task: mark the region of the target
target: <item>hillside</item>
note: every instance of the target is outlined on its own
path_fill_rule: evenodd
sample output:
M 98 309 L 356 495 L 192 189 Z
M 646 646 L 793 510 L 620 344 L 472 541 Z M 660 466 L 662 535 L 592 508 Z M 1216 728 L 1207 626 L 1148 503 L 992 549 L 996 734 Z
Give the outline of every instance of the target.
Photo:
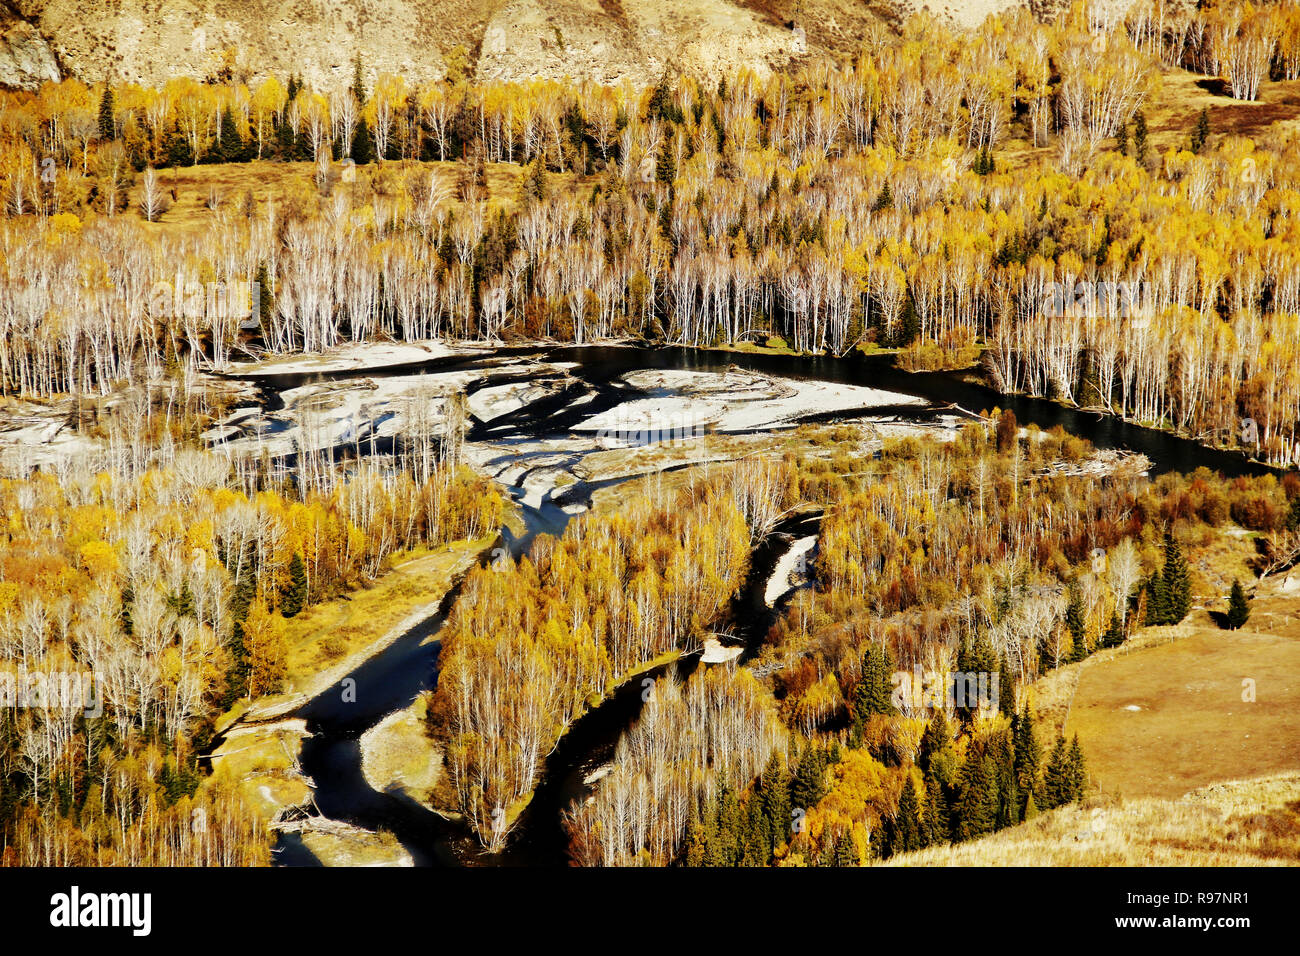
M 1217 784 L 1196 790 L 1178 799 L 1138 799 L 1063 808 L 973 842 L 900 855 L 886 863 L 892 866 L 1247 866 L 1294 865 L 1300 861 L 1300 774 L 1290 773 L 1270 777 Z
M 69 75 L 93 83 L 105 78 L 160 86 L 173 76 L 214 77 L 225 67 L 249 79 L 299 72 L 312 85 L 329 90 L 348 81 L 353 57 L 359 50 L 372 73 L 400 73 L 415 83 L 439 79 L 449 71 L 446 56 L 459 49 L 480 80 L 523 80 L 537 77 L 646 82 L 669 70 L 713 77 L 746 66 L 762 74 L 804 56 L 855 49 L 872 27 L 898 22 L 921 6 L 962 26 L 975 26 L 993 11 L 1016 5 L 1016 0 L 972 0 L 922 4 L 909 0 L 636 0 L 309 0 L 114 0 L 11 0 L 0 5 L 0 85 L 34 89 L 45 80 Z M 795 24 L 796 6 L 802 6 L 802 24 Z

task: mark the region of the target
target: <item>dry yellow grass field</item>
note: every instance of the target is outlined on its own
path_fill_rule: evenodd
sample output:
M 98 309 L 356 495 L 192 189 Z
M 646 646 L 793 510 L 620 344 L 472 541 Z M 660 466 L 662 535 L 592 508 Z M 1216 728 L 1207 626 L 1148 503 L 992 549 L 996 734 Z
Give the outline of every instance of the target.
M 1193 625 L 1186 635 L 1167 643 L 1083 667 L 1066 724 L 1066 735 L 1079 734 L 1093 783 L 1102 791 L 1135 796 L 1176 797 L 1192 789 L 1226 778 L 1248 778 L 1300 767 L 1300 638 L 1245 630 L 1233 632 Z
M 1260 142 L 1266 137 L 1282 137 L 1300 128 L 1300 81 L 1269 81 L 1262 84 L 1257 102 L 1236 101 L 1217 88 L 1218 81 L 1181 69 L 1162 69 L 1159 87 L 1143 111 L 1148 125 L 1149 155 L 1151 159 L 1171 149 L 1186 149 L 1202 109 L 1207 110 L 1211 131 L 1211 146 L 1221 135 L 1244 136 Z M 1047 146 L 1032 147 L 1028 134 L 1017 127 L 1007 141 L 998 145 L 999 168 L 1013 168 L 1040 160 L 1049 161 L 1059 153 L 1059 144 L 1054 140 Z M 1114 144 L 1108 141 L 1102 147 L 1109 148 Z
M 355 658 L 372 652 L 379 641 L 400 635 L 392 634 L 415 614 L 433 609 L 442 599 L 456 578 L 465 572 L 488 542 L 457 542 L 436 551 L 398 560 L 390 570 L 375 581 L 334 600 L 314 605 L 286 623 L 287 671 L 284 695 L 310 696 L 332 683 L 338 669 L 348 670 L 360 663 Z
M 168 199 L 168 209 L 145 228 L 163 235 L 187 234 L 208 229 L 218 212 L 209 205 L 209 197 L 217 197 L 218 209 L 241 210 L 251 195 L 254 213 L 264 212 L 267 201 L 274 201 L 282 216 L 295 205 L 304 211 L 328 200 L 315 184 L 316 164 L 309 162 L 276 162 L 264 160 L 245 163 L 211 164 L 158 169 L 158 182 Z M 350 192 L 369 200 L 374 195 L 397 197 L 404 193 L 407 177 L 414 172 L 432 173 L 447 186 L 453 210 L 461 206 L 456 187 L 462 164 L 454 162 L 389 161 L 355 168 L 355 182 L 341 182 L 342 165 L 334 162 L 332 192 Z M 486 166 L 487 197 L 491 205 L 511 212 L 517 205 L 524 167 L 502 163 L 491 163 Z M 138 175 L 129 195 L 129 208 L 126 214 L 143 220 L 138 205 L 144 177 Z M 548 173 L 547 181 L 549 188 L 562 189 L 572 187 L 575 177 L 567 173 Z
M 1221 630 L 1209 611 L 1221 609 L 1221 602 L 1204 598 L 1239 571 L 1248 541 L 1228 535 L 1192 560 L 1204 605 L 1179 626 L 1143 628 L 1123 646 L 1051 672 L 1030 689 L 1041 741 L 1048 746 L 1058 730 L 1079 736 L 1094 793 L 1085 807 L 1065 807 L 974 843 L 925 851 L 897 859 L 900 865 L 1300 865 L 1300 586 L 1280 577 L 1258 582 L 1249 623 L 1240 631 Z
M 1260 779 L 1228 782 L 1196 790 L 1176 800 L 1152 798 L 1102 802 L 1062 808 L 977 841 L 901 855 L 888 861 L 893 866 L 1275 866 L 1300 864 L 1300 773 L 1294 772 Z

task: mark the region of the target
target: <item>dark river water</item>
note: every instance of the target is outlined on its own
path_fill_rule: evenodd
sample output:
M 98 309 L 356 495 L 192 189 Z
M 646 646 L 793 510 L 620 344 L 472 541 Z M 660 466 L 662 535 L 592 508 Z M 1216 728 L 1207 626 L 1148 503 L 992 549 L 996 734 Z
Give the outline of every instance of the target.
M 536 378 L 536 374 L 495 368 L 502 358 L 525 357 L 576 364 L 551 396 L 472 428 L 469 439 L 505 443 L 568 436 L 570 428 L 586 418 L 641 394 L 619 379 L 628 372 L 643 369 L 720 371 L 732 366 L 768 374 L 868 386 L 927 399 L 928 405 L 869 410 L 868 415 L 892 414 L 908 420 L 928 420 L 956 406 L 971 413 L 1010 407 L 1020 423 L 1050 429 L 1058 425 L 1102 448 L 1126 449 L 1146 455 L 1155 473 L 1192 470 L 1204 466 L 1228 476 L 1263 473 L 1269 470 L 1236 454 L 1211 450 L 1172 435 L 1039 399 L 1001 395 L 966 373 L 907 373 L 896 368 L 891 356 L 800 357 L 634 346 L 499 349 L 489 356 L 453 357 L 379 370 L 279 375 L 257 379 L 268 410 L 280 409 L 282 390 L 315 381 L 467 369 L 482 369 L 485 377 L 466 391 Z M 358 740 L 365 731 L 436 684 L 438 643 L 425 639 L 437 633 L 459 593 L 459 585 L 446 596 L 439 611 L 351 674 L 356 702 L 344 702 L 341 685 L 333 687 L 299 709 L 312 735 L 303 743 L 302 770 L 315 781 L 315 805 L 325 817 L 392 832 L 418 865 L 566 865 L 567 857 L 562 812 L 591 791 L 582 780 L 611 758 L 618 738 L 640 715 L 643 681 L 675 666 L 683 677 L 697 665 L 697 658 L 686 658 L 631 680 L 610 698 L 574 723 L 546 761 L 544 775 L 506 850 L 492 858 L 482 854 L 461 825 L 447 821 L 399 794 L 375 792 L 362 778 Z M 750 648 L 760 640 L 776 614 L 763 603 L 763 590 L 776 562 L 794 537 L 815 533 L 818 515 L 792 516 L 755 550 L 749 580 L 731 608 L 729 630 Z M 538 533 L 561 534 L 568 518 L 561 504 L 588 498 L 598 485 L 579 483 L 538 508 L 524 507 L 525 533 L 518 537 L 504 530 L 502 543 L 517 557 Z M 280 865 L 315 865 L 319 863 L 295 834 L 283 834 L 274 855 Z M 375 452 L 391 452 L 392 440 L 375 439 Z M 574 401 L 589 394 L 591 398 L 574 408 Z M 852 415 L 817 416 L 850 420 Z

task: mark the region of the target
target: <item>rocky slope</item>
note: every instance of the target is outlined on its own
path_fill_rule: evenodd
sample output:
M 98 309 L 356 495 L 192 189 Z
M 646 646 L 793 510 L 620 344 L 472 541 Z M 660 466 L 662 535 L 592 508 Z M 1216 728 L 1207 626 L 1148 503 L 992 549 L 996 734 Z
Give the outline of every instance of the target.
M 353 56 L 360 51 L 370 73 L 399 72 L 415 83 L 445 76 L 448 55 L 461 46 L 463 61 L 480 79 L 587 78 L 600 82 L 651 82 L 666 70 L 681 70 L 710 78 L 746 66 L 762 74 L 806 55 L 855 49 L 865 32 L 922 7 L 962 25 L 977 25 L 986 15 L 1024 0 L 269 0 L 0 0 L 0 85 L 32 89 L 46 80 L 69 74 L 93 83 L 105 77 L 159 85 L 174 76 L 215 77 L 226 67 L 243 80 L 297 71 L 318 88 L 333 89 L 349 82 Z M 803 7 L 799 24 L 794 23 L 797 2 Z

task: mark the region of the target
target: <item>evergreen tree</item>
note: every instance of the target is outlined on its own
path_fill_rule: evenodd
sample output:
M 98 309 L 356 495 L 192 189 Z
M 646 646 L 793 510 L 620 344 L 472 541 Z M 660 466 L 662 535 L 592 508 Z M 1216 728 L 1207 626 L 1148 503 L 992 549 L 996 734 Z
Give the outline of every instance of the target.
M 1139 164 L 1145 164 L 1148 141 L 1148 130 L 1144 112 L 1139 110 L 1135 115 L 1134 128 L 1134 146 L 1135 156 Z
M 1004 658 L 999 666 L 998 695 L 998 709 L 1001 714 L 1011 720 L 1015 718 L 1016 686 L 1016 680 L 1008 661 Z
M 785 760 L 774 753 L 759 780 L 759 794 L 766 822 L 769 856 L 782 845 L 789 842 L 791 825 L 790 775 Z
M 1123 626 L 1118 614 L 1112 613 L 1110 623 L 1105 634 L 1102 639 L 1101 643 L 1103 647 L 1118 647 L 1123 643 L 1125 635 Z
M 688 822 L 684 843 L 685 849 L 682 860 L 686 867 L 700 867 L 705 865 L 706 853 L 705 828 L 697 817 L 693 815 Z
M 230 108 L 226 108 L 223 112 L 221 122 L 220 151 L 212 155 L 213 161 L 240 162 L 246 159 L 245 147 Z
M 1026 799 L 1026 807 L 1023 814 L 1027 819 L 1027 803 L 1033 799 L 1033 794 L 1039 787 L 1039 769 L 1041 761 L 1041 749 L 1035 734 L 1031 707 L 1027 704 L 1022 713 L 1016 716 L 1012 725 L 1014 761 L 1014 773 L 1018 788 L 1018 793 Z
M 1210 126 L 1207 108 L 1203 108 L 1191 137 L 1191 152 L 1199 154 L 1206 144 L 1210 133 Z
M 1127 121 L 1121 123 L 1117 131 L 1116 138 L 1117 150 L 1122 156 L 1127 156 L 1129 151 L 1129 134 Z
M 281 606 L 281 614 L 287 618 L 292 618 L 302 611 L 307 601 L 308 587 L 308 581 L 304 562 L 300 553 L 295 551 L 291 557 L 289 572 L 289 581 L 282 595 Z
M 952 745 L 952 734 L 950 725 L 943 711 L 938 710 L 923 733 L 917 756 L 918 764 L 926 774 L 932 776 L 946 786 L 951 784 L 956 774 L 956 760 Z
M 860 865 L 857 852 L 847 831 L 839 837 L 835 844 L 834 863 L 835 867 L 852 867 Z
M 675 157 L 669 145 L 666 142 L 660 150 L 656 165 L 656 181 L 669 186 L 676 180 L 677 174 Z M 671 203 L 667 203 L 667 208 L 671 212 Z
M 791 807 L 809 810 L 817 804 L 825 793 L 826 751 L 810 746 L 799 760 L 790 790 Z
M 997 659 L 986 633 L 979 631 L 973 639 L 964 641 L 958 654 L 957 665 L 958 675 L 975 675 L 973 679 L 957 676 L 953 678 L 963 682 L 960 695 L 953 693 L 956 702 L 955 711 L 964 724 L 968 724 L 978 715 L 982 701 L 972 698 L 979 686 L 979 675 L 986 675 L 985 681 L 991 680 L 991 675 L 998 670 Z
M 1086 643 L 1086 630 L 1081 592 L 1078 585 L 1077 580 L 1072 580 L 1068 588 L 1069 599 L 1065 617 L 1066 627 L 1071 636 L 1072 646 L 1069 661 L 1076 662 L 1084 660 L 1088 654 Z
M 374 158 L 374 149 L 368 124 L 365 118 L 361 117 L 358 121 L 354 135 L 352 146 L 351 157 L 357 165 L 365 165 L 371 163 Z
M 193 165 L 194 157 L 188 140 L 180 129 L 178 121 L 174 121 L 170 128 L 164 133 L 162 144 L 162 153 L 168 166 L 177 167 Z
M 113 91 L 110 85 L 106 80 L 99 107 L 98 121 L 99 135 L 102 140 L 116 140 L 115 111 L 115 100 Z
M 953 808 L 952 821 L 952 831 L 955 841 L 965 841 L 991 833 L 995 827 L 999 802 L 999 796 L 994 763 L 988 756 L 972 751 L 963 768 L 958 798 Z
M 880 211 L 892 208 L 893 204 L 893 195 L 891 187 L 888 181 L 886 181 L 876 199 L 873 207 L 873 211 Z
M 893 666 L 892 656 L 885 645 L 869 644 L 861 659 L 860 666 L 860 675 L 853 693 L 853 709 L 855 732 L 860 735 L 864 722 L 874 715 L 888 716 L 897 713 L 892 700 L 893 684 L 892 680 Z
M 1240 629 L 1247 621 L 1250 615 L 1250 607 L 1243 588 L 1238 580 L 1234 579 L 1229 598 L 1229 608 L 1227 616 L 1227 627 L 1231 630 Z
M 1071 798 L 1071 779 L 1067 749 L 1063 736 L 1058 736 L 1045 770 L 1042 791 L 1042 809 L 1053 809 L 1067 803 Z
M 1066 776 L 1068 788 L 1068 799 L 1064 802 L 1081 802 L 1086 793 L 1086 771 L 1085 762 L 1076 733 L 1073 737 L 1067 756 L 1066 769 Z
M 1180 623 L 1189 613 L 1191 604 L 1191 586 L 1189 569 L 1181 549 L 1174 537 L 1171 528 L 1165 531 L 1164 552 L 1164 565 L 1162 576 L 1165 593 L 1165 619 L 1163 623 L 1172 624 Z
M 168 594 L 167 601 L 169 607 L 177 617 L 195 617 L 195 611 L 193 595 L 188 579 L 182 582 L 181 590 L 174 595 Z
M 894 822 L 896 837 L 891 843 L 891 852 L 906 852 L 922 848 L 921 831 L 920 807 L 913 779 L 909 771 L 905 780 Z
M 1160 625 L 1164 623 L 1168 615 L 1166 587 L 1160 574 L 1157 570 L 1150 577 L 1145 586 L 1146 598 L 1145 615 L 1143 623 L 1147 625 Z
M 364 107 L 368 99 L 368 93 L 365 86 L 362 60 L 359 51 L 354 55 L 353 70 L 352 92 L 359 106 Z
M 1034 819 L 1039 815 L 1039 811 L 1033 793 L 1030 792 L 1027 799 L 1022 819 L 1028 821 Z
M 738 862 L 739 834 L 739 804 L 733 791 L 724 785 L 720 792 L 717 803 L 717 819 L 716 836 L 709 866 L 733 866 Z

